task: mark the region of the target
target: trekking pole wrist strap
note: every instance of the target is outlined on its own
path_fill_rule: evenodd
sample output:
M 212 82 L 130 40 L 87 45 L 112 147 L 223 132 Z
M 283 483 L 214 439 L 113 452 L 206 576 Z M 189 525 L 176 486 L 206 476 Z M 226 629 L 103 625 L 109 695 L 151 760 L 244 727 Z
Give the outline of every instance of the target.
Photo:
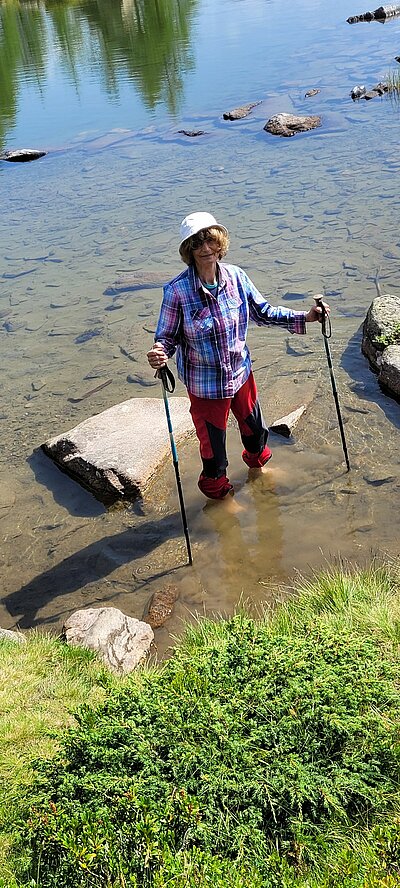
M 165 390 L 170 394 L 174 392 L 176 383 L 174 376 L 172 372 L 166 364 L 157 370 L 154 377 L 160 379 Z

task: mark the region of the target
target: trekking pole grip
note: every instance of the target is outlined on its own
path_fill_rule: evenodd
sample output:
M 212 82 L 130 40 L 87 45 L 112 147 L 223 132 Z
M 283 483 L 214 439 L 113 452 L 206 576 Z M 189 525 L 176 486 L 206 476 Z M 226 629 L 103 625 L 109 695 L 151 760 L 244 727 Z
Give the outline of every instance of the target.
M 321 308 L 322 312 L 322 318 L 321 322 L 322 330 L 322 334 L 325 339 L 331 338 L 332 334 L 332 330 L 330 318 L 326 310 L 323 300 L 323 296 L 315 296 L 314 298 L 317 305 Z

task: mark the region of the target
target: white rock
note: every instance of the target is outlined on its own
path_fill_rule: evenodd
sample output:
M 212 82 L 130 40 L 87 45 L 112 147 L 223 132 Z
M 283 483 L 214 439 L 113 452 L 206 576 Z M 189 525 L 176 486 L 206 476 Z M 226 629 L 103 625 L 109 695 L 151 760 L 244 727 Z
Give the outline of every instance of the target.
M 0 628 L 0 642 L 2 639 L 12 641 L 19 643 L 26 643 L 26 637 L 21 633 L 14 631 Z
M 68 618 L 63 627 L 66 640 L 68 644 L 85 647 L 98 653 L 105 664 L 114 672 L 121 674 L 126 674 L 132 671 L 148 654 L 154 637 L 154 633 L 148 624 L 126 615 L 116 608 L 112 607 L 102 607 L 100 608 L 90 608 L 76 611 Z

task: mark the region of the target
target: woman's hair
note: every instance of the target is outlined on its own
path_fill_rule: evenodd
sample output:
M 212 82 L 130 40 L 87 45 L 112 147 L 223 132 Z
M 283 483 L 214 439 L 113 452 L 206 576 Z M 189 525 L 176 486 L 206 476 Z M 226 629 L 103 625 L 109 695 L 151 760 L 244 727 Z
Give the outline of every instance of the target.
M 212 239 L 218 243 L 218 259 L 222 259 L 227 253 L 229 246 L 229 235 L 218 228 L 214 227 L 210 227 L 199 232 L 183 241 L 179 249 L 180 256 L 185 264 L 189 266 L 194 263 L 193 249 L 197 249 L 198 246 L 208 240 Z

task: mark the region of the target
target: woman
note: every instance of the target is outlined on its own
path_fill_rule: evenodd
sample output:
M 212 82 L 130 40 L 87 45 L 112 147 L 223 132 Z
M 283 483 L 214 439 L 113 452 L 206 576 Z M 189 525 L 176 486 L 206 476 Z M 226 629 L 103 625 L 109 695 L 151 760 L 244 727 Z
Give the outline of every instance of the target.
M 249 319 L 260 325 L 278 324 L 295 333 L 306 333 L 306 322 L 321 320 L 322 309 L 315 305 L 307 312 L 290 310 L 280 307 L 274 308 L 259 292 L 243 270 L 236 266 L 220 263 L 229 248 L 228 230 L 207 212 L 196 212 L 186 217 L 181 224 L 181 238 L 179 252 L 188 269 L 165 285 L 163 299 L 153 347 L 147 355 L 151 367 L 159 370 L 176 351 L 178 376 L 187 388 L 191 406 L 190 410 L 200 444 L 200 453 L 203 465 L 198 484 L 201 491 L 210 499 L 221 499 L 234 490 L 226 474 L 228 462 L 226 454 L 226 429 L 230 409 L 237 420 L 244 448 L 242 458 L 249 468 L 262 468 L 273 455 L 267 445 L 268 431 L 261 412 L 246 339 Z

